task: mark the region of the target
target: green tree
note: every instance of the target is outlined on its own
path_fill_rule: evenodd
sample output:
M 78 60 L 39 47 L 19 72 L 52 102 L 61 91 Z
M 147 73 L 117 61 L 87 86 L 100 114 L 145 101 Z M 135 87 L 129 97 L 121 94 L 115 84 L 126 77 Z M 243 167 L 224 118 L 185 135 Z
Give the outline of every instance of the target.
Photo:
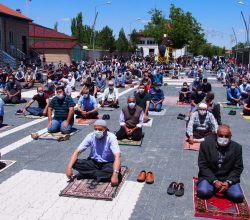
M 119 52 L 127 52 L 128 50 L 129 44 L 127 39 L 123 28 L 122 28 L 119 33 L 119 36 L 116 42 L 116 47 Z
M 136 30 L 137 29 L 133 29 L 130 36 L 129 47 L 129 51 L 131 52 L 135 52 L 137 48 L 137 45 L 139 41 L 138 38 L 138 34 Z
M 108 50 L 111 52 L 113 52 L 115 49 L 115 39 L 113 35 L 113 31 L 110 27 L 106 26 L 101 30 L 101 31 L 97 33 L 96 38 L 96 43 L 97 47 L 100 47 L 101 49 Z
M 55 22 L 54 26 L 54 30 L 57 31 L 58 31 L 58 22 Z

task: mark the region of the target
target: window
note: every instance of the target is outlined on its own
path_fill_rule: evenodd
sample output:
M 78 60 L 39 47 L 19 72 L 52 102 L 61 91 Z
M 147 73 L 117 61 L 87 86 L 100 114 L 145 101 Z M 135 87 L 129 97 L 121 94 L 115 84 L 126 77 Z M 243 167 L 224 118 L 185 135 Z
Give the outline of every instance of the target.
M 140 40 L 140 42 L 139 43 L 143 45 L 145 44 L 145 40 Z
M 12 44 L 14 43 L 13 32 L 11 30 L 9 33 L 9 43 Z
M 147 43 L 148 45 L 152 45 L 156 43 L 152 40 L 148 40 Z

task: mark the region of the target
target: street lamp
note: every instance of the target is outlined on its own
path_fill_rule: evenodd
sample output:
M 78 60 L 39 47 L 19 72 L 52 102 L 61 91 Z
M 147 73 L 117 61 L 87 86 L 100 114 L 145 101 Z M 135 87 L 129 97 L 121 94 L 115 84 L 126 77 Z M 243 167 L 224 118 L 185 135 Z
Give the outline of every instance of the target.
M 95 13 L 94 22 L 92 27 L 93 31 L 93 53 L 95 49 L 95 27 L 98 14 L 97 8 L 100 6 L 112 4 L 110 3 L 112 2 L 108 1 L 107 2 L 100 4 L 96 5 L 95 8 Z
M 243 19 L 246 31 L 246 35 L 247 39 L 246 46 L 249 46 L 249 25 L 250 21 L 249 20 L 248 25 L 246 21 L 246 20 L 242 11 L 241 10 L 241 15 Z M 242 5 L 247 6 L 244 2 L 240 1 L 237 3 Z
M 139 17 L 135 20 L 130 22 L 130 35 L 131 37 L 132 27 L 132 23 L 143 20 Z

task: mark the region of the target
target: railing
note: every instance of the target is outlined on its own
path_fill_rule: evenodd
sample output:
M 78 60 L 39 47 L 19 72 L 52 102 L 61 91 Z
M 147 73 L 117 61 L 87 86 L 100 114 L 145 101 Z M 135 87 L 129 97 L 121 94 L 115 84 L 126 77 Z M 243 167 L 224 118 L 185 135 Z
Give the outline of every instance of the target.
M 16 66 L 16 59 L 4 51 L 2 50 L 0 50 L 0 61 L 1 59 L 0 66 L 3 67 L 7 65 L 5 64 L 10 64 L 14 69 Z
M 20 50 L 18 49 L 16 49 L 16 58 L 20 60 L 24 60 L 26 58 L 26 54 Z

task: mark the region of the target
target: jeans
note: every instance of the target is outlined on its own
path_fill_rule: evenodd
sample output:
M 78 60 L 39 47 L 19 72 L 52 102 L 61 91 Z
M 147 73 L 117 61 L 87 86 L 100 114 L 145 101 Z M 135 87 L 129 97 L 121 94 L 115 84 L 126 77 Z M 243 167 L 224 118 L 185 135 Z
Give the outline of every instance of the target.
M 52 125 L 49 129 L 48 127 L 48 132 L 51 133 L 55 133 L 60 131 L 61 133 L 65 134 L 69 134 L 71 131 L 72 127 L 74 123 L 74 120 L 71 120 L 71 121 L 66 128 L 63 128 L 63 126 L 66 121 L 67 120 L 59 120 L 54 118 L 52 121 Z
M 207 199 L 211 198 L 214 194 L 215 193 L 215 189 L 213 185 L 211 184 L 206 180 L 203 180 L 198 184 L 197 189 L 197 196 L 203 199 Z M 244 197 L 244 196 L 239 183 L 237 183 L 230 186 L 229 187 L 227 191 L 225 191 L 225 196 L 230 200 L 235 203 L 239 203 L 243 201 Z
M 44 109 L 37 107 L 30 107 L 26 110 L 32 115 L 38 116 L 42 116 L 43 115 L 43 111 Z
M 153 103 L 150 103 L 149 110 L 149 111 L 153 111 L 160 112 L 162 107 L 162 104 L 157 104 L 155 108 Z

